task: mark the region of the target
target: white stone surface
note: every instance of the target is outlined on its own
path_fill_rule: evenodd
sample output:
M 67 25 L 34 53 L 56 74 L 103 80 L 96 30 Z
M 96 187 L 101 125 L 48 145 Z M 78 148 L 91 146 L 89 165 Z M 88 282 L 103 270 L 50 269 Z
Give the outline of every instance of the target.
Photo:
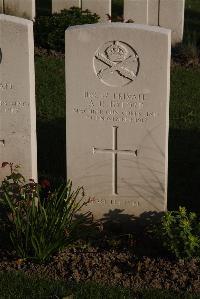
M 184 22 L 184 18 L 185 0 L 124 0 L 124 17 L 125 21 L 130 19 L 134 21 L 134 23 L 142 24 L 146 24 L 150 25 L 159 26 L 172 30 L 172 46 L 182 41 L 183 36 Z
M 148 0 L 124 0 L 124 19 L 125 21 L 130 20 L 137 24 L 148 24 Z
M 124 0 L 124 17 L 125 21 L 126 21 L 130 19 L 134 21 L 134 23 L 143 24 L 153 25 L 157 26 L 158 24 L 159 10 L 158 12 L 159 4 L 159 0 Z
M 3 0 L 0 0 L 0 13 L 3 13 Z
M 98 14 L 100 17 L 100 22 L 104 22 L 109 21 L 109 19 L 107 15 L 111 16 L 111 0 L 82 0 L 82 10 L 86 10 L 87 9 L 94 13 Z
M 160 5 L 159 22 L 159 26 L 171 29 L 172 31 L 172 45 L 174 45 L 181 42 L 183 38 L 184 22 L 184 18 L 185 0 L 160 0 Z
M 36 122 L 35 99 L 35 84 L 34 61 L 33 26 L 32 21 L 27 20 L 11 16 L 0 14 L 0 47 L 1 51 L 0 64 L 0 165 L 4 162 L 11 162 L 15 164 L 21 165 L 20 171 L 24 174 L 27 179 L 32 178 L 37 179 L 37 157 L 36 134 Z M 5 177 L 7 170 L 0 168 L 0 180 Z
M 139 215 L 144 212 L 165 210 L 167 201 L 168 138 L 170 75 L 170 52 L 171 47 L 170 30 L 162 28 L 142 25 L 114 23 L 70 27 L 66 32 L 66 114 L 67 122 L 66 126 L 67 134 L 67 176 L 72 179 L 74 185 L 84 186 L 87 195 L 94 200 L 87 206 L 93 213 L 96 218 L 102 218 L 109 212 L 114 214 L 118 210 L 123 210 L 123 214 Z
M 34 20 L 35 16 L 35 9 L 36 11 L 35 4 L 35 0 L 4 0 L 4 9 L 5 9 L 4 13 L 6 14 L 15 16 L 25 18 L 32 20 Z
M 55 13 L 59 13 L 61 10 L 66 9 L 70 9 L 72 7 L 77 7 L 81 8 L 81 0 L 52 0 L 52 12 Z
M 158 25 L 159 11 L 159 0 L 148 0 L 148 25 L 152 25 L 156 26 Z

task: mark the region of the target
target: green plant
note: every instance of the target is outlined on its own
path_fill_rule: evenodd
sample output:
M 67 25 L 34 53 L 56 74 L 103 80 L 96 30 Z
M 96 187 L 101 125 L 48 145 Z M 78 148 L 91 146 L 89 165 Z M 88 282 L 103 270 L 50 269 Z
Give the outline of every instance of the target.
M 36 45 L 44 48 L 64 52 L 65 46 L 65 31 L 69 26 L 85 24 L 97 23 L 100 17 L 96 14 L 92 14 L 88 9 L 83 11 L 79 8 L 74 7 L 68 10 L 62 10 L 61 13 L 55 13 L 49 16 L 40 16 L 36 18 L 34 28 Z
M 195 213 L 189 212 L 183 207 L 179 207 L 179 211 L 166 212 L 161 221 L 161 227 L 157 232 L 162 241 L 164 246 L 173 254 L 178 258 L 185 258 L 197 256 L 199 255 L 200 243 L 200 224 Z
M 67 185 L 62 185 L 57 191 L 51 192 L 49 191 L 45 198 L 41 198 L 39 185 L 32 181 L 30 183 L 26 184 L 22 175 L 18 173 L 18 167 L 14 167 L 10 162 L 3 166 L 9 165 L 12 173 L 4 179 L 0 188 L 0 200 L 4 203 L 7 219 L 10 225 L 10 239 L 17 253 L 20 258 L 31 258 L 43 261 L 50 257 L 51 254 L 73 242 L 74 235 L 80 224 L 80 218 L 74 218 L 75 215 L 86 202 L 83 201 L 84 197 L 84 191 L 82 187 L 74 191 L 72 189 L 72 182 L 68 181 Z

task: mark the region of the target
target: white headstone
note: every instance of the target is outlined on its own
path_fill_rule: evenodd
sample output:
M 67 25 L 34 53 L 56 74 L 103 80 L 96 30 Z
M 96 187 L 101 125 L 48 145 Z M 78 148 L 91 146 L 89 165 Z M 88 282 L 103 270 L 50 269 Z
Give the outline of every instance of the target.
M 4 13 L 10 15 L 16 16 L 29 19 L 32 20 L 34 20 L 35 16 L 35 9 L 36 11 L 35 4 L 35 0 L 4 0 Z
M 185 0 L 124 0 L 124 20 L 126 21 L 131 20 L 135 23 L 141 24 L 145 24 L 163 27 L 172 30 L 172 45 L 182 41 L 183 36 L 184 20 L 184 16 Z
M 159 26 L 171 29 L 172 31 L 172 45 L 174 45 L 181 42 L 183 38 L 184 20 L 185 0 L 160 0 L 160 5 L 159 22 Z
M 3 0 L 0 0 L 0 13 L 1 13 L 5 12 L 3 10 Z
M 158 24 L 159 10 L 158 12 L 159 4 L 159 0 L 124 0 L 124 17 L 125 21 L 131 20 L 135 23 L 142 24 L 147 24 L 157 26 Z
M 111 0 L 82 0 L 82 10 L 86 10 L 87 9 L 91 11 L 93 13 L 95 13 L 100 16 L 100 22 L 104 22 L 109 21 L 109 19 L 107 15 L 111 16 Z
M 137 24 L 148 24 L 148 0 L 124 0 L 124 19 L 125 21 L 130 20 Z
M 77 7 L 81 8 L 81 0 L 52 0 L 52 13 L 59 13 L 61 10 L 66 9 L 70 9 L 72 7 Z
M 37 179 L 37 157 L 36 134 L 36 122 L 35 99 L 35 84 L 34 61 L 33 26 L 32 21 L 27 20 L 11 16 L 1 14 L 0 17 L 0 78 L 0 165 L 4 162 L 10 162 L 21 166 L 20 172 L 28 179 L 31 178 Z M 7 170 L 0 168 L 0 180 L 5 177 Z
M 87 206 L 94 214 L 95 218 L 101 218 L 110 210 L 123 210 L 125 214 L 137 215 L 149 211 L 162 211 L 166 209 L 167 193 L 168 143 L 169 109 L 171 35 L 169 30 L 162 28 L 142 25 L 114 23 L 70 27 L 66 32 L 66 81 L 67 155 L 67 176 L 72 179 L 74 185 L 84 186 L 87 195 L 95 199 Z
M 158 25 L 159 11 L 159 0 L 149 0 L 148 3 L 148 25 L 156 26 Z

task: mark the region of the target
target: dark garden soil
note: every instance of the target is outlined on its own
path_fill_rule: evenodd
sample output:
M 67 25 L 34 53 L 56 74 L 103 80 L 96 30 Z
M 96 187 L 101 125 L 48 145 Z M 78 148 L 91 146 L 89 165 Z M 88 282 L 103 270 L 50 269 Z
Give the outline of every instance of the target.
M 109 247 L 102 243 L 102 246 L 91 246 L 66 249 L 53 256 L 50 261 L 42 264 L 35 263 L 24 260 L 18 260 L 13 256 L 14 252 L 10 254 L 0 251 L 0 271 L 11 271 L 13 270 L 22 271 L 28 275 L 38 275 L 39 277 L 56 280 L 59 279 L 69 282 L 83 282 L 94 281 L 108 285 L 129 287 L 135 290 L 142 288 L 149 288 L 166 289 L 183 292 L 188 291 L 193 293 L 200 292 L 200 260 L 196 259 L 184 260 L 174 260 L 171 258 L 150 256 L 139 256 L 134 250 L 135 245 L 130 242 L 120 248 L 117 244 L 113 244 Z M 148 244 L 144 245 L 147 249 Z

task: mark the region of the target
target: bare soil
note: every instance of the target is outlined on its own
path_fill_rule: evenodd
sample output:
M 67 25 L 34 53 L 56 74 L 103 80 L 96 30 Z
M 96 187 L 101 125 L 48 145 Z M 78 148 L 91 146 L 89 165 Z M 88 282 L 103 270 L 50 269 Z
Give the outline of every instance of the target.
M 64 250 L 53 256 L 50 261 L 43 264 L 34 263 L 27 260 L 19 260 L 15 257 L 14 252 L 11 253 L 0 251 L 0 271 L 10 271 L 15 270 L 22 271 L 28 275 L 37 275 L 43 278 L 51 279 L 55 280 L 60 279 L 69 282 L 84 282 L 93 281 L 109 285 L 133 288 L 134 290 L 148 288 L 165 289 L 184 292 L 187 291 L 194 293 L 200 293 L 200 259 L 180 260 L 173 259 L 168 256 L 163 257 L 147 256 L 139 256 L 134 249 L 136 245 L 129 242 L 125 246 L 121 243 L 119 247 L 116 243 L 109 246 L 96 246 L 79 247 Z

